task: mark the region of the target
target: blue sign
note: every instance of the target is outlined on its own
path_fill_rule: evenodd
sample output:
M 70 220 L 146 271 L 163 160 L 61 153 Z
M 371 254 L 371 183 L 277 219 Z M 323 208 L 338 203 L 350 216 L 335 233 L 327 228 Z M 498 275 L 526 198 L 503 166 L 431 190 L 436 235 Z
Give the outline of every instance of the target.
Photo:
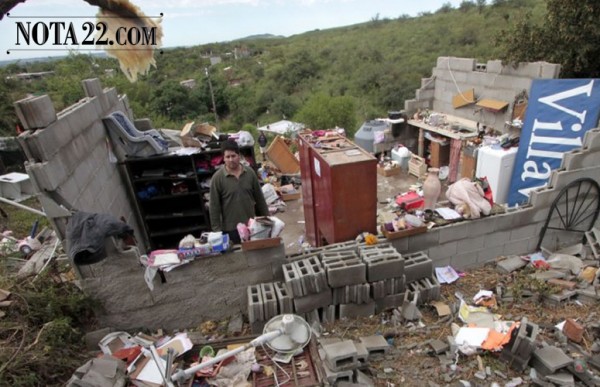
M 558 169 L 561 165 L 564 153 L 576 148 L 581 148 L 585 131 L 597 127 L 600 110 L 600 79 L 552 79 L 550 80 L 534 80 L 531 87 L 529 99 L 512 176 L 508 200 L 509 205 L 521 204 L 527 202 L 530 191 L 547 185 L 552 170 Z

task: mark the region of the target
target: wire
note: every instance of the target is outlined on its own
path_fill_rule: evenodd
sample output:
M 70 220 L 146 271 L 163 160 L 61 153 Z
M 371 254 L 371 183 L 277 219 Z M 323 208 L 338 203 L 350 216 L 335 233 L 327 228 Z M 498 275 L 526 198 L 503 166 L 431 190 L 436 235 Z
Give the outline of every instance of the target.
M 281 383 L 279 383 L 277 376 L 277 370 L 274 371 L 274 376 L 275 382 L 277 387 L 281 386 L 291 381 L 291 376 L 286 372 L 284 368 L 279 365 L 269 354 L 263 343 L 261 343 L 261 346 L 266 355 L 276 367 L 280 369 L 285 375 L 288 379 Z

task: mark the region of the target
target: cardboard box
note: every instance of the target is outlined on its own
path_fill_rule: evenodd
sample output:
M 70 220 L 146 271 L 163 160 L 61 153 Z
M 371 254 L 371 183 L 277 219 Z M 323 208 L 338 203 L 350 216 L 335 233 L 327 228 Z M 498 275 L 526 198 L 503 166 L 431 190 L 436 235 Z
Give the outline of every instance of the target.
M 255 250 L 274 247 L 281 245 L 281 240 L 280 236 L 275 238 L 270 238 L 254 240 L 242 242 L 242 250 L 245 251 Z
M 413 154 L 410 159 L 409 162 L 409 173 L 419 178 L 425 175 L 427 171 L 427 165 L 424 158 Z
M 395 175 L 400 173 L 401 169 L 399 165 L 384 167 L 378 164 L 377 166 L 377 170 L 378 174 L 386 177 Z
M 426 232 L 427 230 L 427 226 L 415 227 L 409 229 L 393 232 L 387 231 L 383 225 L 381 225 L 381 230 L 384 236 L 389 240 L 397 239 Z
M 293 193 L 283 193 L 282 192 L 281 197 L 283 201 L 287 201 L 296 200 L 301 198 L 301 194 L 300 192 L 297 192 Z

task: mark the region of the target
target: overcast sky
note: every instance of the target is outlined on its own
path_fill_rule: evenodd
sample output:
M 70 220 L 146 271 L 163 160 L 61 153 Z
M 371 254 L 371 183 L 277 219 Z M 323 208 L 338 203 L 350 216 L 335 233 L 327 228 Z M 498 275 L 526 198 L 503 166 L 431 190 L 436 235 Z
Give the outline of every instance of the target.
M 404 14 L 415 16 L 421 12 L 438 10 L 444 3 L 449 3 L 456 8 L 462 0 L 246 0 L 132 0 L 134 4 L 140 7 L 147 16 L 158 16 L 163 13 L 162 23 L 164 35 L 163 47 L 188 46 L 233 40 L 251 35 L 266 34 L 289 36 L 317 29 L 324 29 L 366 22 L 376 17 L 383 18 L 395 18 Z M 31 22 L 31 26 L 39 22 L 61 21 L 74 24 L 77 39 L 81 41 L 86 35 L 80 25 L 87 19 L 67 17 L 87 15 L 92 22 L 98 9 L 81 0 L 28 0 L 12 9 L 9 16 L 0 21 L 0 60 L 61 55 L 65 55 L 67 51 L 17 51 L 18 48 L 32 49 L 40 47 L 33 44 L 17 46 L 17 22 Z M 68 45 L 68 48 L 80 50 L 80 47 Z

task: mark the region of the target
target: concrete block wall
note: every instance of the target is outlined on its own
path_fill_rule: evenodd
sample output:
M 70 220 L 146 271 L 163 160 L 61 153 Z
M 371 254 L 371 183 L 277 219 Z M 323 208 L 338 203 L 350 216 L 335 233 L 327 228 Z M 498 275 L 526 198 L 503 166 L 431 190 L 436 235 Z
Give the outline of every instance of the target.
M 433 262 L 434 267 L 451 265 L 457 269 L 466 269 L 483 265 L 494 260 L 499 256 L 519 255 L 533 253 L 538 243 L 540 233 L 548 215 L 553 202 L 563 188 L 578 178 L 588 177 L 600 182 L 600 129 L 596 128 L 587 132 L 584 138 L 582 148 L 566 153 L 561 168 L 552 172 L 549 186 L 533 191 L 528 204 L 503 214 L 466 221 L 432 229 L 425 233 L 389 241 L 406 259 L 411 252 L 424 251 Z M 581 234 L 562 231 L 554 231 L 548 230 L 541 245 L 552 250 L 574 243 L 581 242 Z M 600 227 L 600 221 L 596 221 L 596 227 Z M 556 214 L 553 220 L 557 220 Z
M 428 109 L 474 121 L 503 132 L 505 127 L 505 122 L 510 121 L 515 97 L 524 91 L 529 91 L 533 79 L 551 79 L 559 77 L 560 65 L 544 62 L 522 63 L 515 67 L 511 65 L 504 65 L 498 60 L 488 61 L 485 66 L 476 63 L 474 58 L 439 57 L 436 64 L 432 71 L 432 77 L 423 79 L 420 88 L 416 90 L 415 99 L 405 101 L 405 110 L 409 116 L 419 109 Z M 452 98 L 460 92 L 464 92 L 472 88 L 475 90 L 476 101 L 485 98 L 500 100 L 510 104 L 504 112 L 498 113 L 493 113 L 480 108 L 474 104 L 456 109 L 452 106 Z
M 97 78 L 82 81 L 87 97 L 61 112 L 55 113 L 52 102 L 48 96 L 44 96 L 17 101 L 14 106 L 24 127 L 29 129 L 17 138 L 27 158 L 25 166 L 35 189 L 42 197 L 50 211 L 49 217 L 60 238 L 64 241 L 66 228 L 65 211 L 60 211 L 60 205 L 67 209 L 79 210 L 96 213 L 108 213 L 118 218 L 123 217 L 134 230 L 138 241 L 143 241 L 136 215 L 129 198 L 120 167 L 110 161 L 107 145 L 107 137 L 101 118 L 118 109 L 131 116 L 126 101 L 126 96 L 119 97 L 114 89 L 103 89 Z M 58 206 L 51 206 L 52 201 Z

